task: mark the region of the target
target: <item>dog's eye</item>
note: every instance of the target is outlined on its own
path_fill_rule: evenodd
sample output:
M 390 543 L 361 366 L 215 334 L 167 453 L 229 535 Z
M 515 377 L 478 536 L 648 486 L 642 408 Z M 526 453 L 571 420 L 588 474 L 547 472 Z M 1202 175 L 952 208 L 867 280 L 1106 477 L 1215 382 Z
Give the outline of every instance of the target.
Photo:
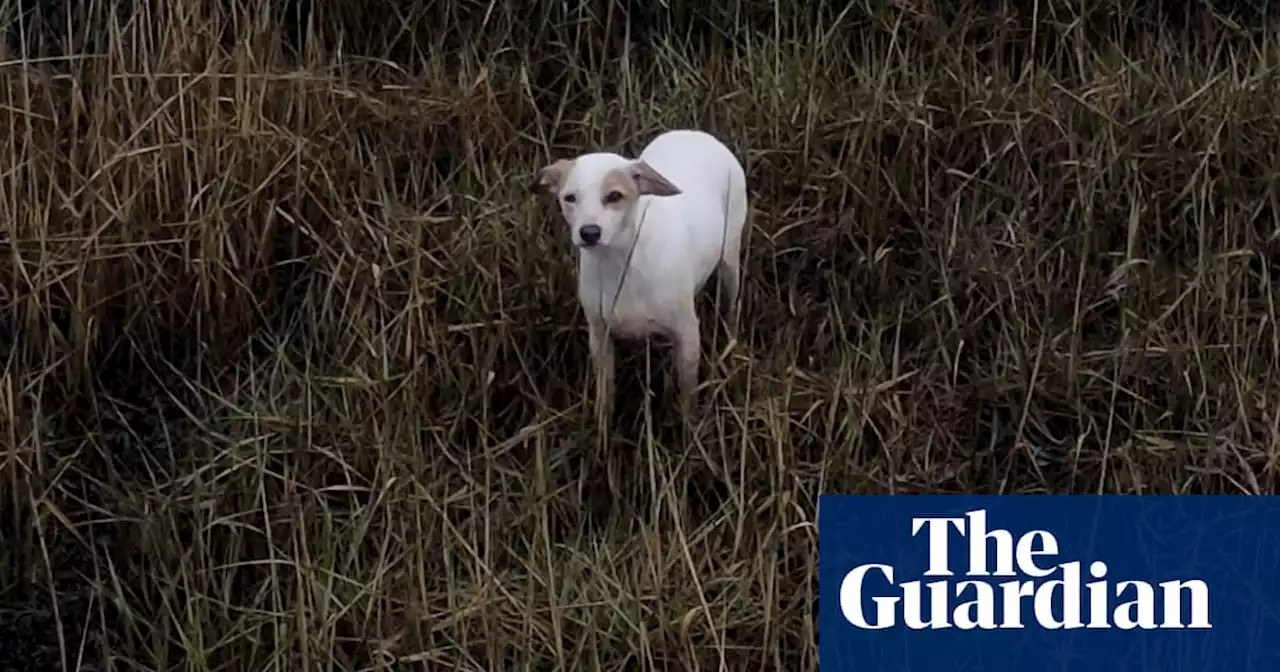
M 573 194 L 569 194 L 563 197 L 564 202 L 571 204 L 576 201 L 576 196 Z
M 619 191 L 610 191 L 606 196 L 604 200 L 605 204 L 613 204 L 618 202 L 623 198 L 623 194 Z

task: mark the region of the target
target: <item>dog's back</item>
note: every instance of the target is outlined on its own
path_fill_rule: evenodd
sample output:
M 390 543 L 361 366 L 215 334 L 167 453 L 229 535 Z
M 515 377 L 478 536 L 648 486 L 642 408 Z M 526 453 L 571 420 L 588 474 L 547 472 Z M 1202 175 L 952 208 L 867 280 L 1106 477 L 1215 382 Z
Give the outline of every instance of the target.
M 730 149 L 715 137 L 703 131 L 681 129 L 663 133 L 649 143 L 639 157 L 681 189 L 681 194 L 654 198 L 646 197 L 649 216 L 658 215 L 667 227 L 680 223 L 687 237 L 689 262 L 695 267 L 695 285 L 702 286 L 722 256 L 737 258 L 747 214 L 747 202 L 745 172 L 740 162 Z
M 718 198 L 724 210 L 735 197 L 745 200 L 745 172 L 739 160 L 726 145 L 710 134 L 697 130 L 679 129 L 660 134 L 647 145 L 639 157 L 680 187 L 683 192 L 699 198 Z

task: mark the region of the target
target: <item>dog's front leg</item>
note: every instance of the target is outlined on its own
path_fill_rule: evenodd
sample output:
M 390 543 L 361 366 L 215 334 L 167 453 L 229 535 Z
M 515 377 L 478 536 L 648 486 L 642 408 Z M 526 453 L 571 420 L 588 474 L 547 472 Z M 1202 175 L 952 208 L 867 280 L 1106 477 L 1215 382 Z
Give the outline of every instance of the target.
M 614 344 L 611 337 L 607 332 L 607 326 L 603 319 L 588 319 L 588 326 L 589 346 L 596 383 L 596 400 L 606 408 L 611 405 L 613 393 L 615 369 Z

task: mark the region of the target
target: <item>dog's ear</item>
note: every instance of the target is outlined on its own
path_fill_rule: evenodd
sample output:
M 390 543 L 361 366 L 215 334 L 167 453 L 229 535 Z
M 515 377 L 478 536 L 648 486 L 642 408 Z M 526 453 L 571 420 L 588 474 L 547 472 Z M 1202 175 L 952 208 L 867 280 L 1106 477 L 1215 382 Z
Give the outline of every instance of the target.
M 637 160 L 632 163 L 631 170 L 631 176 L 636 182 L 639 193 L 643 195 L 666 196 L 673 196 L 681 193 L 680 189 L 643 160 Z
M 531 187 L 532 191 L 552 194 L 556 193 L 573 165 L 573 159 L 560 159 L 540 169 Z

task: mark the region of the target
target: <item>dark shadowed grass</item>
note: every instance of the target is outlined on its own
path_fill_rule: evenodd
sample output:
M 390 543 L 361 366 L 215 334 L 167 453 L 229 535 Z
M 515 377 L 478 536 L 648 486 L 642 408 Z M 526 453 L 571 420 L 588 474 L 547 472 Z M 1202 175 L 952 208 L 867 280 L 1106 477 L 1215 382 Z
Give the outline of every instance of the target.
M 818 493 L 1276 493 L 1280 445 L 1277 178 L 1280 173 L 1280 42 L 1205 13 L 1184 30 L 1130 22 L 1119 3 L 1101 3 L 1087 16 L 937 13 L 921 7 L 826 9 L 769 19 L 765 4 L 717 7 L 724 35 L 647 10 L 647 25 L 618 28 L 621 11 L 517 17 L 496 7 L 486 23 L 446 3 L 401 3 L 378 19 L 317 5 L 314 38 L 301 56 L 286 54 L 281 19 L 195 2 L 142 4 L 131 21 L 90 5 L 80 42 L 102 49 L 36 61 L 15 49 L 0 63 L 0 221 L 4 222 L 0 328 L 0 643 L 0 669 L 165 669 L 812 669 L 816 664 L 816 504 Z M 742 329 L 730 335 L 706 317 L 703 412 L 690 434 L 677 430 L 667 351 L 620 350 L 618 407 L 608 434 L 597 433 L 570 247 L 552 205 L 527 191 L 539 165 L 600 146 L 635 152 L 661 128 L 705 127 L 734 147 L 747 167 L 755 212 L 746 250 Z M 408 39 L 436 27 L 439 42 Z

